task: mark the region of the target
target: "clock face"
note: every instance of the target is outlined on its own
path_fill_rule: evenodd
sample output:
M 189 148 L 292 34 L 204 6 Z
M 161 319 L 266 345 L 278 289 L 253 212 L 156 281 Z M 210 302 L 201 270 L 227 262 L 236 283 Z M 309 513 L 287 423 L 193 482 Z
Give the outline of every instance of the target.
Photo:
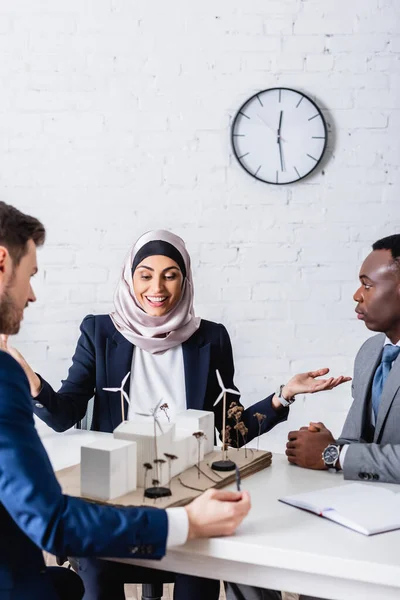
M 246 101 L 235 116 L 232 127 L 232 147 L 238 161 L 247 172 L 260 181 L 279 185 L 292 183 L 305 177 L 313 171 L 321 160 L 326 147 L 327 137 L 326 123 L 320 110 L 312 100 L 300 92 L 286 88 L 272 88 L 258 93 Z

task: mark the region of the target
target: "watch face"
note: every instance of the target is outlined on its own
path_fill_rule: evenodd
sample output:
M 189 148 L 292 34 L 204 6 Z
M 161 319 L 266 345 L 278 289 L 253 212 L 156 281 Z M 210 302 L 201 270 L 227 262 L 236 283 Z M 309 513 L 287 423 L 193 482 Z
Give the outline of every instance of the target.
M 330 445 L 324 450 L 323 457 L 325 464 L 330 465 L 334 465 L 337 460 L 339 456 L 339 451 L 336 445 Z
M 292 183 L 305 177 L 313 171 L 321 160 L 326 147 L 327 137 L 326 123 L 320 110 L 312 100 L 300 92 L 286 88 L 273 88 L 258 93 L 245 102 L 236 115 L 233 122 L 231 134 L 233 151 L 240 164 L 247 172 L 260 181 L 280 185 Z

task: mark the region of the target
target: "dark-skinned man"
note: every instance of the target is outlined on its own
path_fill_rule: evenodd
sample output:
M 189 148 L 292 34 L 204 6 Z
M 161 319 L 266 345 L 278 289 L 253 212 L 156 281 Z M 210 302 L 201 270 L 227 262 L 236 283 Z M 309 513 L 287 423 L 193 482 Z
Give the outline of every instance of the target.
M 360 286 L 354 294 L 357 316 L 372 331 L 381 333 L 368 339 L 359 350 L 355 362 L 352 388 L 353 402 L 339 439 L 335 440 L 330 431 L 321 423 L 311 423 L 310 427 L 289 433 L 286 452 L 289 462 L 306 468 L 321 469 L 332 467 L 343 470 L 345 479 L 400 483 L 400 360 L 398 356 L 400 352 L 400 233 L 380 240 L 373 245 L 373 250 L 364 261 L 360 270 Z
M 372 251 L 363 262 L 359 275 L 360 285 L 353 297 L 357 304 L 355 309 L 358 319 L 364 321 L 368 329 L 379 334 L 370 338 L 362 345 L 355 359 L 352 389 L 353 401 L 340 437 L 337 441 L 323 423 L 312 423 L 308 426 L 289 433 L 286 452 L 289 462 L 300 467 L 322 470 L 332 468 L 342 471 L 345 479 L 379 482 L 400 483 L 400 357 L 400 258 L 400 233 L 382 239 L 373 244 Z M 273 590 L 264 590 L 254 587 L 229 584 L 227 600 L 281 600 L 281 593 Z M 300 596 L 300 600 L 310 597 Z

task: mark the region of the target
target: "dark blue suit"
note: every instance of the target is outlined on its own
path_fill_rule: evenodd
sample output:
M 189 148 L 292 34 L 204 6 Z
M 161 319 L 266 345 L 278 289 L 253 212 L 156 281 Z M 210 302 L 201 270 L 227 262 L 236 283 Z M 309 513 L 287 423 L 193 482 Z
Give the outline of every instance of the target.
M 68 375 L 59 392 L 55 392 L 46 381 L 42 379 L 43 388 L 38 396 L 32 400 L 33 411 L 48 425 L 58 432 L 67 430 L 79 422 L 86 413 L 88 401 L 94 396 L 94 407 L 92 429 L 98 431 L 111 432 L 120 424 L 122 419 L 120 403 L 114 393 L 103 391 L 104 387 L 119 387 L 123 378 L 131 369 L 134 346 L 117 331 L 108 315 L 93 316 L 89 315 L 81 323 L 81 333 Z M 222 427 L 222 404 L 212 407 L 220 392 L 215 372 L 218 368 L 226 387 L 230 388 L 234 387 L 234 365 L 231 344 L 227 329 L 222 325 L 202 319 L 200 327 L 191 338 L 182 344 L 186 387 L 187 408 L 214 411 L 216 428 L 220 431 Z M 278 412 L 272 408 L 272 395 L 244 411 L 242 418 L 248 429 L 247 442 L 259 434 L 258 421 L 253 416 L 256 411 L 267 416 L 261 428 L 261 433 L 265 433 L 287 418 L 288 410 L 284 408 Z M 231 394 L 231 399 L 237 401 L 239 397 Z M 125 414 L 128 414 L 128 406 L 125 402 Z M 129 379 L 125 388 L 129 390 Z
M 46 570 L 41 549 L 57 555 L 134 557 L 159 559 L 165 554 L 168 524 L 165 510 L 135 508 L 117 508 L 90 503 L 80 499 L 63 495 L 55 476 L 47 455 L 34 426 L 29 385 L 23 370 L 10 355 L 0 351 L 0 568 L 0 598 L 10 600 L 54 600 L 58 597 Z
M 103 391 L 104 387 L 119 387 L 123 378 L 131 369 L 134 346 L 117 331 L 108 315 L 89 316 L 82 321 L 81 333 L 68 375 L 59 392 L 55 392 L 47 382 L 42 379 L 43 386 L 40 393 L 32 402 L 34 412 L 53 429 L 61 432 L 77 424 L 86 414 L 88 401 L 94 396 L 94 405 L 92 429 L 98 431 L 111 432 L 120 424 L 122 419 L 120 403 L 112 392 Z M 219 370 L 226 387 L 233 388 L 234 366 L 230 338 L 224 326 L 203 319 L 199 329 L 182 345 L 185 377 L 187 408 L 214 411 L 216 428 L 220 431 L 222 427 L 222 402 L 214 408 L 213 404 L 220 393 L 215 371 Z M 107 598 L 109 594 L 115 599 L 124 598 L 122 582 L 137 581 L 137 571 L 130 580 L 129 569 L 99 562 L 80 561 L 82 568 L 81 575 L 84 579 L 86 588 L 91 590 L 85 598 Z M 258 421 L 253 416 L 256 411 L 267 416 L 261 428 L 262 434 L 287 418 L 288 410 L 284 408 L 278 412 L 272 408 L 272 395 L 244 411 L 242 418 L 248 429 L 246 443 L 259 434 Z M 219 582 L 179 576 L 176 580 L 175 598 L 206 598 L 210 600 L 219 596 Z M 239 397 L 232 394 L 231 399 L 237 401 Z M 128 414 L 128 407 L 125 403 L 125 414 Z M 129 380 L 125 387 L 129 391 Z M 232 436 L 233 444 L 237 436 Z M 133 405 L 136 399 L 131 398 Z

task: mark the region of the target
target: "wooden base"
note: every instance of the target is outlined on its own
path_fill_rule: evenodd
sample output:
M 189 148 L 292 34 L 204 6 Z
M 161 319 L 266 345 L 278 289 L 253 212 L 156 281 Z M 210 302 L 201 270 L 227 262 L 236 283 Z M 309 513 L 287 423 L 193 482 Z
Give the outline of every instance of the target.
M 86 498 L 87 500 L 105 504 L 110 504 L 124 506 L 155 506 L 161 508 L 176 506 L 183 506 L 189 503 L 196 497 L 211 487 L 221 489 L 235 482 L 236 478 L 236 470 L 228 471 L 216 471 L 212 469 L 212 463 L 221 460 L 221 452 L 218 450 L 206 455 L 204 459 L 199 466 L 195 465 L 172 479 L 170 483 L 171 496 L 156 498 L 150 498 L 146 497 L 144 488 L 140 488 L 123 496 L 105 502 L 94 498 Z M 229 451 L 229 455 L 233 458 L 240 471 L 241 479 L 266 468 L 271 465 L 272 454 L 269 452 L 247 448 L 247 458 L 245 454 L 245 450 L 241 448 L 240 450 L 233 449 Z M 56 475 L 64 493 L 81 498 L 80 487 L 80 464 L 57 471 Z

